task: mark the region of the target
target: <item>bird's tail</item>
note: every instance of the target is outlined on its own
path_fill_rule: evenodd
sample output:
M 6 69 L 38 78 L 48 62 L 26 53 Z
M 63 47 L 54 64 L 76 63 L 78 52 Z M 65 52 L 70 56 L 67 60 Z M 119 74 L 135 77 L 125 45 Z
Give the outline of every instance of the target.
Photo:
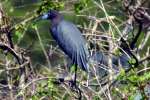
M 96 74 L 101 77 L 107 76 L 109 73 L 113 73 L 115 74 L 119 73 L 121 69 L 128 70 L 126 69 L 130 68 L 129 60 L 130 58 L 124 53 L 121 55 L 117 57 L 117 56 L 112 55 L 112 57 L 109 57 L 109 56 L 105 54 L 100 51 L 97 51 L 93 53 L 89 59 L 88 65 L 88 69 L 89 73 Z

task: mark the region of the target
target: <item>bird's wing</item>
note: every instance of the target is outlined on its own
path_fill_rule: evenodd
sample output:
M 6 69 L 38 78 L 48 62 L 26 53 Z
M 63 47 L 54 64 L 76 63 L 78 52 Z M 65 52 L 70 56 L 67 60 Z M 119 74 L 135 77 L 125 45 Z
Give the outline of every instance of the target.
M 52 29 L 53 36 L 61 48 L 71 59 L 74 64 L 76 64 L 84 70 L 88 70 L 87 69 L 88 56 L 89 56 L 87 47 L 86 46 L 86 42 L 81 34 L 81 33 L 74 24 L 71 23 L 66 21 L 62 21 L 57 25 L 58 26 Z

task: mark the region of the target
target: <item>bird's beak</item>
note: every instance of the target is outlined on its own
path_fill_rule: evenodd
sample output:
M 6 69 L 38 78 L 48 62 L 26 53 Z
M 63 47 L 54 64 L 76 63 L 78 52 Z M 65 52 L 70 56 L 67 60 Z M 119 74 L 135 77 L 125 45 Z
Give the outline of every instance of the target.
M 41 19 L 48 19 L 48 14 L 43 14 L 41 17 Z
M 36 23 L 41 20 L 46 19 L 48 19 L 48 14 L 43 14 L 39 16 L 33 19 L 35 20 L 32 22 Z

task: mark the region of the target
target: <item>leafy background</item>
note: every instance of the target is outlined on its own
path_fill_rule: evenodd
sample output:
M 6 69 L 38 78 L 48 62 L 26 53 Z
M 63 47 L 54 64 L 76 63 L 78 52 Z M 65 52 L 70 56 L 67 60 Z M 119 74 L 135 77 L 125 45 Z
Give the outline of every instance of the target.
M 95 21 L 88 18 L 89 16 L 93 16 L 97 18 L 103 18 L 111 16 L 116 17 L 112 20 L 114 25 L 110 24 L 112 29 L 110 35 L 112 35 L 114 39 L 119 37 L 118 29 L 121 33 L 124 27 L 125 22 L 128 18 L 128 16 L 124 9 L 122 5 L 122 0 L 48 0 L 16 0 L 0 0 L 4 8 L 5 12 L 9 17 L 11 21 L 12 25 L 17 30 L 14 30 L 12 35 L 13 41 L 15 45 L 24 49 L 28 51 L 26 55 L 30 57 L 32 64 L 32 66 L 37 76 L 38 77 L 32 77 L 31 80 L 37 79 L 37 81 L 39 77 L 50 77 L 36 82 L 23 91 L 25 100 L 53 100 L 57 99 L 62 100 L 68 100 L 73 99 L 77 96 L 76 92 L 69 89 L 69 87 L 58 85 L 53 84 L 53 79 L 60 76 L 65 73 L 69 74 L 66 66 L 68 61 L 66 56 L 59 48 L 56 43 L 51 36 L 49 29 L 50 25 L 49 21 L 45 21 L 27 20 L 32 17 L 45 12 L 49 9 L 55 9 L 59 10 L 63 14 L 65 19 L 70 21 L 76 24 L 82 32 L 84 34 L 88 34 L 88 32 L 82 29 L 94 29 Z M 150 77 L 149 71 L 146 71 L 139 76 L 135 73 L 140 69 L 144 69 L 144 67 L 142 64 L 141 68 L 134 69 L 126 75 L 123 70 L 117 80 L 122 80 L 128 83 L 126 84 L 119 84 L 110 90 L 111 97 L 108 92 L 100 94 L 101 87 L 92 87 L 86 88 L 81 86 L 83 92 L 85 92 L 83 99 L 95 100 L 108 99 L 116 100 L 116 98 L 119 100 L 123 99 L 125 100 L 129 99 L 130 100 L 137 99 L 135 100 L 140 100 L 140 98 L 145 98 L 145 93 L 141 92 L 140 87 L 144 86 L 148 86 Z M 96 30 L 104 35 L 108 35 L 110 30 L 110 26 L 109 22 L 104 21 L 96 27 Z M 144 57 L 148 51 L 150 44 L 150 38 L 143 50 L 139 53 L 140 57 Z M 86 80 L 86 73 L 79 71 L 79 74 L 82 76 L 80 84 Z M 144 32 L 140 35 L 140 39 L 138 41 L 137 46 L 140 45 L 144 37 Z M 149 68 L 150 62 L 147 61 L 146 67 Z M 145 7 L 149 8 L 150 2 L 146 1 L 148 2 Z M 84 37 L 89 41 L 92 39 L 87 36 Z M 15 95 L 20 95 L 22 91 L 17 93 L 13 96 L 16 97 Z M 102 41 L 98 41 L 99 44 L 102 45 Z M 114 50 L 113 52 L 115 53 L 118 51 Z M 3 75 L 1 75 L 1 79 L 3 79 Z M 8 98 L 4 96 L 4 98 L 9 100 Z M 28 92 L 30 89 L 32 93 Z M 114 27 L 117 26 L 118 30 Z M 134 29 L 137 30 L 137 28 Z

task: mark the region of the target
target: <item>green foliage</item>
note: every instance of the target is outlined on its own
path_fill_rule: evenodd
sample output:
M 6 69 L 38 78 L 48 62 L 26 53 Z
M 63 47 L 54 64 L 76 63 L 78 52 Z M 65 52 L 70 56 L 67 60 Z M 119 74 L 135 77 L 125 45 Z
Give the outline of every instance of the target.
M 37 26 L 34 22 L 32 25 L 31 23 L 31 28 L 35 29 Z
M 21 31 L 17 30 L 15 33 L 16 39 L 17 40 L 22 37 L 22 35 Z
M 39 100 L 39 98 L 44 97 L 48 97 L 53 98 L 53 95 L 57 95 L 57 91 L 58 91 L 57 87 L 55 86 L 53 82 L 55 80 L 52 79 L 47 80 L 49 81 L 41 81 L 38 85 L 36 89 L 36 95 L 35 93 L 32 97 L 32 100 Z
M 130 73 L 129 71 L 127 75 L 124 71 L 125 70 L 122 70 L 117 78 L 120 82 L 125 82 L 126 85 L 122 84 L 119 89 L 121 90 L 121 92 L 129 95 L 128 98 L 130 100 L 132 100 L 138 97 L 139 95 L 141 98 L 145 98 L 145 94 L 143 93 L 137 93 L 137 90 L 141 89 L 139 88 L 141 84 L 145 84 L 146 82 L 150 80 L 150 73 L 148 72 L 147 72 L 142 75 L 138 75 L 136 70 L 131 70 Z M 112 92 L 115 93 L 116 93 L 116 91 Z
M 72 65 L 71 68 L 71 72 L 75 72 L 76 65 Z
M 27 28 L 25 27 L 27 27 L 27 23 L 23 22 L 21 24 L 17 24 L 14 28 L 15 30 L 14 34 L 15 32 L 14 36 L 14 40 L 17 41 L 24 36 L 23 35 L 23 34 Z
M 130 66 L 131 65 L 134 65 L 136 62 L 137 61 L 133 58 L 132 57 L 129 61 Z
M 44 77 L 50 76 L 57 77 L 58 73 L 64 71 L 62 62 L 64 62 L 64 58 L 57 49 L 55 50 L 56 42 L 51 41 L 49 30 L 49 24 L 45 21 L 38 21 L 38 25 L 32 21 L 34 16 L 37 15 L 37 16 L 46 12 L 51 9 L 69 11 L 69 13 L 73 11 L 77 14 L 81 13 L 86 16 L 94 16 L 97 18 L 106 17 L 103 10 L 97 6 L 94 2 L 101 6 L 100 0 L 87 0 L 30 0 L 19 0 L 21 1 L 15 0 L 2 0 L 7 12 L 9 16 L 13 16 L 12 19 L 14 21 L 13 25 L 15 25 L 15 30 L 13 30 L 13 42 L 18 40 L 23 37 L 22 41 L 19 45 L 25 49 L 29 46 L 32 40 L 33 44 L 29 49 L 30 54 L 28 54 L 31 58 L 32 65 L 37 70 L 37 74 L 41 76 L 46 76 Z M 145 83 L 150 80 L 150 73 L 145 71 L 139 74 L 136 73 L 143 68 L 139 67 L 131 70 L 130 72 L 126 73 L 124 69 L 121 69 L 118 78 L 117 76 L 117 81 L 119 86 L 117 87 L 119 91 L 115 90 L 109 91 L 116 95 L 111 97 L 118 97 L 120 100 L 120 94 L 125 94 L 129 98 L 127 99 L 132 100 L 136 97 L 137 93 L 136 91 L 139 89 L 139 85 Z M 123 29 L 125 24 L 123 24 L 126 20 L 127 16 L 122 10 L 122 6 L 121 4 L 122 0 L 101 0 L 102 1 L 107 14 L 116 17 L 114 21 L 112 18 L 113 25 L 109 22 L 101 22 L 98 26 L 96 30 L 102 32 L 102 35 L 109 35 L 106 33 L 110 32 L 110 26 L 112 26 L 112 32 L 118 40 L 118 32 L 114 26 L 118 27 L 120 32 L 122 32 L 122 27 Z M 36 84 L 35 91 L 36 93 L 28 98 L 27 100 L 40 100 L 43 96 L 55 100 L 57 96 L 60 100 L 72 100 L 73 92 L 69 91 L 69 87 L 65 86 L 65 89 L 61 83 L 61 85 L 57 85 L 53 83 L 53 79 L 39 81 Z M 35 40 L 38 38 L 35 35 L 35 28 L 38 28 L 43 43 L 47 50 L 51 45 L 55 48 L 52 48 L 55 52 L 52 55 L 52 61 L 50 60 L 52 67 L 49 71 L 45 71 L 43 66 L 47 66 L 45 63 L 46 61 L 40 46 L 39 45 L 39 41 Z M 91 96 L 93 100 L 100 100 L 101 98 L 98 91 L 100 91 L 101 88 L 90 86 L 88 87 L 93 90 L 91 91 L 82 86 L 82 82 L 87 80 L 87 72 L 81 72 L 78 75 L 79 81 L 78 81 L 83 93 L 88 92 L 90 93 L 88 95 L 92 94 Z M 67 12 L 65 19 L 74 22 L 79 25 L 83 25 L 83 28 L 87 28 L 92 29 L 95 21 L 80 17 L 76 17 L 76 15 L 69 15 Z M 137 47 L 141 44 L 141 42 L 144 37 L 144 33 L 142 32 L 140 37 L 136 43 Z M 16 76 L 12 78 L 19 81 L 19 74 L 15 72 L 16 73 L 9 73 L 14 76 Z M 97 81 L 95 77 L 91 77 L 90 82 L 97 86 Z M 129 61 L 129 65 L 134 65 L 136 61 L 133 57 Z M 11 55 L 7 54 L 8 59 L 13 62 L 15 59 Z M 100 44 L 104 45 L 108 45 L 108 41 L 99 41 Z M 116 49 L 115 54 L 118 57 L 121 53 L 119 49 Z M 145 55 L 146 48 L 139 52 L 143 55 Z M 75 64 L 71 68 L 70 66 L 72 72 L 76 71 L 75 70 Z M 133 38 L 133 34 L 129 33 L 129 38 Z M 13 64 L 16 66 L 10 66 L 11 68 L 20 66 L 15 64 Z M 1 76 L 5 76 L 7 75 L 2 73 Z M 103 81 L 104 80 L 100 78 L 100 82 Z M 68 6 L 64 9 L 65 4 Z M 26 95 L 24 91 L 21 93 Z M 104 50 L 105 51 L 107 50 L 107 46 Z M 6 56 L 1 56 L 2 59 Z M 113 38 L 114 42 L 117 41 Z M 56 71 L 51 70 L 54 68 Z M 27 27 L 30 23 L 30 25 L 27 29 Z M 135 32 L 137 29 L 135 26 Z M 14 79 L 12 83 L 15 83 Z M 29 3 L 24 3 L 27 1 Z M 37 12 L 35 15 L 35 10 Z M 24 32 L 26 34 L 23 36 Z M 55 67 L 60 65 L 60 67 Z M 89 29 L 89 33 L 91 33 L 90 31 Z M 4 61 L 0 61 L 2 63 Z M 63 93 L 63 98 L 62 96 Z M 83 96 L 84 98 L 84 93 Z
M 64 2 L 56 2 L 48 0 L 44 0 L 41 5 L 40 5 L 38 10 L 37 11 L 38 15 L 39 14 L 46 12 L 51 9 L 58 10 L 60 10 L 64 8 Z
M 141 82 L 145 82 L 150 80 L 150 72 L 148 72 L 144 73 L 140 78 L 139 76 L 139 81 Z
M 126 78 L 131 82 L 132 82 L 133 85 L 135 83 L 136 85 L 139 81 L 139 77 L 135 74 L 132 75 Z
M 86 8 L 87 8 L 90 1 L 91 0 L 80 0 L 80 2 L 75 3 L 74 6 L 74 10 L 76 13 L 80 13 L 80 11 L 81 11 Z
M 114 53 L 116 56 L 120 56 L 121 54 L 120 49 L 116 49 Z
M 125 71 L 126 70 L 122 69 L 121 70 L 118 77 L 117 78 L 118 80 L 122 80 L 125 76 Z
M 102 100 L 98 97 L 100 96 L 95 95 L 93 99 L 94 100 Z

